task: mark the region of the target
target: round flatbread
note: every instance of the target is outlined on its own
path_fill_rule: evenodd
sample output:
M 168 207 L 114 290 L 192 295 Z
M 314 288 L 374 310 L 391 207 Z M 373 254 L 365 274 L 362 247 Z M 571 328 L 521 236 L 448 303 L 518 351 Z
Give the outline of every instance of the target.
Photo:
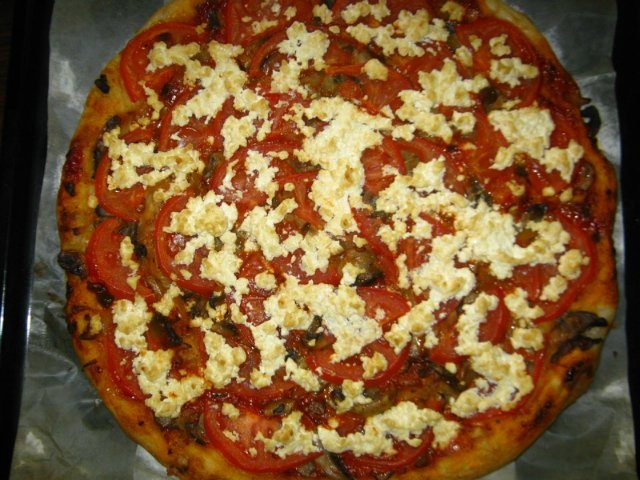
M 611 235 L 616 205 L 616 179 L 595 138 L 596 117 L 542 36 L 526 17 L 498 0 L 334 0 L 175 0 L 161 9 L 104 69 L 89 96 L 63 168 L 58 202 L 61 264 L 68 276 L 67 318 L 75 349 L 83 368 L 123 429 L 179 478 L 416 478 L 460 479 L 480 477 L 519 456 L 588 386 L 597 367 L 600 348 L 614 318 L 617 296 Z

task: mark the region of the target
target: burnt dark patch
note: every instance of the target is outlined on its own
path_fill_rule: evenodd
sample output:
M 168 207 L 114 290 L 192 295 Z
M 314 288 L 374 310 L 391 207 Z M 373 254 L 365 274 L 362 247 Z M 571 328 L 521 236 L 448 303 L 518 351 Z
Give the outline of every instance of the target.
M 87 286 L 89 290 L 95 294 L 97 299 L 101 306 L 108 308 L 113 304 L 114 298 L 103 284 L 90 282 Z
M 101 74 L 94 82 L 95 86 L 103 93 L 108 94 L 110 90 L 110 86 L 109 85 L 108 80 L 105 74 Z
M 110 117 L 105 124 L 105 131 L 109 131 L 113 129 L 121 124 L 121 120 L 120 116 L 116 115 Z
M 535 416 L 533 421 L 534 425 L 539 425 L 543 423 L 546 419 L 553 405 L 551 401 L 552 400 L 548 400 L 543 406 L 538 409 Z
M 83 255 L 81 252 L 73 251 L 61 251 L 58 255 L 57 259 L 58 263 L 63 270 L 68 273 L 79 277 L 83 279 L 87 277 L 87 270 Z
M 599 111 L 596 106 L 592 105 L 588 105 L 581 109 L 581 115 L 584 121 L 585 125 L 587 129 L 587 134 L 591 140 L 595 140 L 599 132 L 602 125 L 602 121 L 600 116 Z
M 174 329 L 171 320 L 167 317 L 157 312 L 153 316 L 149 326 L 150 330 L 161 339 L 163 346 L 172 347 L 182 345 L 183 340 L 180 336 Z
M 370 286 L 374 284 L 379 280 L 380 280 L 384 277 L 384 273 L 378 268 L 372 265 L 369 270 L 363 273 L 358 274 L 353 282 L 353 286 L 360 287 L 366 286 Z
M 609 326 L 607 320 L 590 312 L 580 311 L 570 311 L 561 317 L 556 323 L 553 334 L 558 344 L 555 352 L 551 358 L 551 363 L 558 363 L 560 359 L 568 354 L 572 351 L 578 349 L 582 351 L 586 351 L 596 345 L 601 344 L 604 338 L 589 336 L 585 333 L 591 329 L 596 328 L 605 328 Z
M 222 304 L 224 302 L 225 298 L 224 294 L 214 294 L 208 299 L 208 303 L 211 308 L 215 308 Z
M 331 452 L 327 452 L 328 457 L 340 473 L 348 480 L 355 480 L 355 478 L 343 460 L 341 455 Z
M 547 204 L 543 203 L 537 203 L 529 206 L 526 211 L 528 219 L 532 221 L 537 222 L 541 221 L 545 216 L 549 208 Z
M 64 190 L 72 197 L 76 195 L 75 187 L 75 183 L 71 182 L 64 182 L 63 185 Z

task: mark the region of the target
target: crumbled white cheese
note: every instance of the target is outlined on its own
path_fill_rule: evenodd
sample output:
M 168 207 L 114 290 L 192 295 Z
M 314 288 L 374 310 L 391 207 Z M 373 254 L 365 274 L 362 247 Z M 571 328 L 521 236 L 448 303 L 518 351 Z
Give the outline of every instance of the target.
M 454 439 L 458 432 L 460 426 L 452 421 L 445 420 L 441 414 L 429 409 L 420 409 L 413 402 L 403 401 L 381 413 L 367 418 L 362 430 L 341 437 L 337 431 L 322 427 L 318 427 L 318 435 L 323 447 L 330 452 L 339 453 L 350 451 L 356 456 L 367 455 L 394 455 L 396 451 L 393 445 L 393 440 L 404 442 L 411 446 L 416 447 L 422 444 L 421 434 L 428 428 L 432 428 L 434 435 L 433 445 L 437 448 L 444 448 Z
M 266 437 L 261 431 L 256 435 L 255 440 L 263 443 L 266 451 L 271 452 L 282 458 L 286 457 L 293 454 L 298 454 L 307 455 L 321 450 L 318 444 L 317 435 L 314 431 L 306 429 L 301 422 L 302 416 L 302 412 L 298 411 L 293 411 L 282 419 L 281 425 L 270 437 Z

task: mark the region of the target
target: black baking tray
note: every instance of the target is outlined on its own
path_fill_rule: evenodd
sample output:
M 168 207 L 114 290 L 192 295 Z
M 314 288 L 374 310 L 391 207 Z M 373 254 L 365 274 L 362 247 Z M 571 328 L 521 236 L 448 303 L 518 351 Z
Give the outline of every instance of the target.
M 49 27 L 54 0 L 21 0 L 14 3 L 12 47 L 8 76 L 5 117 L 0 158 L 0 382 L 0 478 L 8 478 L 19 415 L 32 274 L 36 222 L 42 177 L 46 158 L 49 43 Z M 620 120 L 622 155 L 620 178 L 625 235 L 625 290 L 627 294 L 627 330 L 629 362 L 629 380 L 635 424 L 636 445 L 640 445 L 640 250 L 640 201 L 638 182 L 640 175 L 640 139 L 637 131 L 640 108 L 640 75 L 637 71 L 637 51 L 640 32 L 640 3 L 633 0 L 618 0 L 618 16 L 613 59 L 617 75 L 616 90 Z M 636 447 L 636 462 L 640 473 L 640 455 Z M 1 0 L 0 11 L 7 0 Z
M 640 75 L 637 64 L 640 29 L 640 1 L 618 0 L 618 20 L 614 45 L 613 60 L 616 73 L 616 87 L 617 105 L 620 121 L 620 132 L 622 157 L 620 176 L 622 207 L 624 222 L 625 256 L 625 288 L 627 300 L 626 322 L 628 351 L 629 381 L 634 417 L 636 448 L 636 467 L 640 477 L 640 323 L 640 223 L 640 198 L 638 182 L 640 178 L 640 138 L 638 134 L 640 107 Z
M 13 7 L 13 25 L 6 91 L 5 116 L 0 159 L 0 277 L 0 407 L 0 478 L 8 478 L 19 414 L 31 283 L 36 220 L 47 146 L 46 138 L 49 48 L 49 29 L 53 0 L 15 0 Z M 4 1 L 0 5 L 1 15 L 11 10 Z

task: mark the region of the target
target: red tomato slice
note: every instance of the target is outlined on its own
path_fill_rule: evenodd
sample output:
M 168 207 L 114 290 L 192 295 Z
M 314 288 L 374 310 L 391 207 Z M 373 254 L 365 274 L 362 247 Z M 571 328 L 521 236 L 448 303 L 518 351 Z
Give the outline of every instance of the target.
M 415 156 L 417 161 L 425 163 L 441 157 L 448 158 L 449 154 L 447 151 L 446 146 L 439 144 L 427 139 L 417 137 L 410 141 L 400 140 L 396 141 L 400 150 L 406 154 L 411 154 Z
M 545 167 L 535 160 L 529 160 L 527 164 L 527 179 L 531 186 L 531 201 L 538 201 L 542 203 L 548 202 L 549 197 L 544 195 L 544 189 L 548 187 L 553 188 L 555 192 L 560 193 L 569 185 L 560 175 L 557 171 L 548 172 Z
M 379 339 L 364 347 L 361 353 L 338 362 L 333 362 L 331 358 L 335 351 L 330 346 L 314 350 L 305 358 L 309 367 L 325 380 L 340 385 L 344 380 L 363 381 L 366 386 L 373 386 L 383 384 L 401 370 L 409 354 L 409 347 L 405 348 L 396 354 L 393 347 L 384 339 Z M 385 370 L 377 373 L 371 378 L 363 378 L 364 368 L 360 356 L 370 357 L 375 354 L 380 354 L 387 360 L 387 366 Z
M 542 302 L 540 305 L 544 311 L 544 315 L 535 320 L 536 323 L 544 323 L 550 321 L 554 321 L 566 312 L 571 306 L 577 297 L 590 283 L 597 273 L 598 269 L 597 252 L 596 245 L 593 239 L 593 225 L 588 224 L 579 213 L 571 210 L 570 207 L 560 207 L 557 212 L 557 218 L 562 224 L 565 230 L 570 234 L 571 240 L 568 248 L 578 248 L 589 260 L 588 265 L 583 266 L 581 274 L 575 279 L 570 281 L 568 288 L 557 302 Z
M 408 236 L 401 239 L 398 243 L 398 255 L 405 255 L 405 261 L 406 267 L 410 270 L 415 269 L 429 260 L 429 257 L 432 250 L 432 239 L 417 238 Z M 421 214 L 420 217 L 432 226 L 432 238 L 448 234 L 453 234 L 455 231 L 452 225 L 432 216 L 425 214 Z M 413 222 L 407 222 L 411 231 L 413 228 Z
M 281 275 L 290 275 L 295 277 L 299 280 L 301 284 L 307 284 L 312 282 L 318 284 L 324 283 L 332 285 L 338 285 L 342 277 L 337 261 L 330 261 L 325 271 L 317 270 L 313 273 L 309 274 L 302 268 L 301 259 L 303 254 L 302 250 L 297 250 L 290 254 L 274 258 L 271 262 L 276 272 Z
M 385 166 L 390 166 L 397 170 L 398 174 L 404 175 L 407 171 L 405 163 L 399 146 L 392 140 L 385 137 L 382 146 L 374 148 L 368 149 L 363 153 L 362 159 L 365 175 L 365 190 L 375 195 L 389 186 L 395 178 L 395 175 L 385 171 Z
M 244 0 L 229 0 L 226 4 L 223 15 L 224 19 L 223 31 L 226 42 L 245 46 L 264 36 L 285 28 L 296 20 L 305 23 L 311 20 L 313 3 L 306 0 L 284 0 L 277 3 L 281 7 L 276 10 L 270 2 L 255 3 Z M 255 32 L 252 25 L 256 21 L 271 21 L 276 23 L 264 31 L 259 33 Z M 294 15 L 289 18 L 284 14 L 288 11 L 295 11 Z M 291 8 L 296 10 L 288 10 Z
M 176 264 L 173 259 L 181 250 L 187 240 L 182 235 L 165 232 L 164 229 L 171 224 L 171 214 L 184 209 L 190 197 L 188 194 L 171 197 L 163 206 L 158 214 L 155 225 L 154 240 L 156 259 L 160 268 L 167 277 L 174 279 L 177 285 L 184 289 L 190 290 L 205 296 L 209 296 L 215 291 L 220 290 L 220 285 L 213 280 L 203 278 L 200 273 L 200 265 L 208 253 L 203 248 L 196 251 L 193 264 L 188 265 Z M 184 271 L 189 272 L 186 276 Z
M 454 328 L 450 327 L 443 330 L 438 336 L 438 344 L 434 347 L 430 349 L 429 355 L 429 359 L 434 362 L 443 365 L 447 363 L 454 363 L 458 364 L 463 362 L 467 358 L 457 353 L 455 349 L 458 344 L 458 332 Z
M 165 151 L 174 146 L 175 141 L 171 137 L 174 132 L 177 128 L 172 125 L 173 113 L 176 107 L 183 104 L 191 98 L 193 97 L 196 92 L 194 88 L 185 88 L 176 98 L 174 102 L 166 111 L 162 118 L 159 131 L 158 149 L 161 151 Z
M 273 376 L 271 385 L 261 388 L 256 388 L 251 385 L 248 379 L 240 383 L 232 383 L 225 388 L 225 391 L 229 392 L 244 400 L 249 402 L 253 405 L 261 405 L 280 399 L 285 399 L 294 398 L 297 394 L 301 392 L 301 389 L 294 381 L 284 380 L 282 371 Z M 253 361 L 249 362 L 257 368 L 259 364 Z M 251 370 L 243 368 L 243 373 L 246 369 L 247 377 Z
M 279 31 L 268 39 L 254 52 L 248 70 L 249 76 L 252 78 L 259 79 L 265 76 L 264 68 L 265 69 L 267 60 L 272 60 L 272 58 L 277 52 L 278 44 L 287 38 L 287 35 L 285 31 Z M 284 54 L 278 54 L 284 57 Z
M 384 106 L 389 106 L 394 110 L 401 106 L 401 102 L 398 97 L 400 92 L 406 90 L 411 89 L 413 85 L 406 77 L 392 68 L 387 68 L 387 78 L 383 80 L 378 79 L 374 80 L 369 78 L 367 74 L 363 71 L 364 64 L 349 64 L 347 65 L 335 65 L 327 68 L 327 73 L 331 75 L 344 75 L 357 79 L 358 88 L 353 95 L 356 99 L 362 97 L 363 105 L 372 113 L 377 115 Z
M 215 118 L 199 118 L 191 117 L 186 125 L 180 126 L 172 124 L 173 114 L 176 108 L 185 103 L 198 93 L 196 88 L 188 87 L 179 92 L 171 105 L 167 107 L 160 124 L 159 132 L 158 149 L 164 151 L 183 145 L 190 145 L 200 153 L 200 157 L 204 159 L 208 158 L 213 150 L 221 149 L 223 140 L 220 133 L 225 120 L 234 114 L 233 101 L 230 97 L 222 106 Z M 174 139 L 177 135 L 179 140 Z
M 464 150 L 464 156 L 474 167 L 484 174 L 492 164 L 496 154 L 500 147 L 507 147 L 508 143 L 503 134 L 490 123 L 488 117 L 481 108 L 476 108 L 472 111 L 476 119 L 476 123 L 473 132 L 468 136 L 468 140 L 473 144 L 475 148 Z
M 232 463 L 247 471 L 255 473 L 276 473 L 286 471 L 308 462 L 321 455 L 321 451 L 305 454 L 299 453 L 287 455 L 284 458 L 266 450 L 263 443 L 254 439 L 260 432 L 265 438 L 270 438 L 282 425 L 281 418 L 276 416 L 265 417 L 257 410 L 239 403 L 234 406 L 240 411 L 237 417 L 232 418 L 222 413 L 222 408 L 218 403 L 211 402 L 205 409 L 204 415 L 205 429 L 208 437 L 212 444 Z
M 339 384 L 345 380 L 362 381 L 368 386 L 379 385 L 391 378 L 402 368 L 409 354 L 408 346 L 397 354 L 394 349 L 385 339 L 381 338 L 364 347 L 361 353 L 339 362 L 332 362 L 331 357 L 335 353 L 330 344 L 324 348 L 312 349 L 306 359 L 309 367 L 325 380 Z M 369 317 L 377 319 L 381 326 L 386 326 L 409 311 L 410 307 L 403 297 L 396 293 L 380 287 L 360 287 L 357 291 L 366 303 L 365 312 Z M 386 370 L 376 373 L 372 378 L 363 379 L 364 369 L 360 356 L 370 357 L 375 354 L 381 354 L 387 361 Z
M 450 48 L 444 43 L 438 42 L 431 45 L 428 52 L 419 57 L 396 57 L 394 62 L 398 63 L 397 68 L 411 83 L 415 89 L 421 89 L 419 81 L 419 76 L 420 72 L 430 72 L 434 70 L 441 70 L 444 65 L 444 60 L 451 57 Z
M 396 71 L 392 68 L 388 68 L 387 80 L 368 80 L 364 82 L 363 90 L 365 95 L 365 105 L 371 113 L 378 114 L 384 106 L 390 106 L 394 111 L 403 105 L 399 97 L 400 92 L 407 90 L 412 88 L 412 84 L 407 78 Z
M 392 471 L 397 471 L 414 464 L 425 455 L 432 446 L 433 438 L 433 431 L 429 427 L 421 435 L 421 444 L 416 447 L 412 447 L 402 441 L 395 441 L 393 446 L 396 451 L 394 455 L 384 455 L 376 456 L 368 454 L 358 456 L 348 451 L 340 454 L 341 459 L 351 475 L 355 478 L 377 478 L 376 473 L 384 475 Z M 339 423 L 336 431 L 342 436 L 362 430 L 365 421 L 361 416 L 348 412 L 336 417 Z
M 309 197 L 309 193 L 312 185 L 317 175 L 317 171 L 304 172 L 296 173 L 279 178 L 279 183 L 284 186 L 289 183 L 293 185 L 294 189 L 293 191 L 294 197 L 298 206 L 293 213 L 303 221 L 319 229 L 323 227 L 324 223 L 323 219 L 315 209 L 315 204 Z
M 479 338 L 479 342 L 487 341 L 496 345 L 502 343 L 505 339 L 511 321 L 510 313 L 503 301 L 503 294 L 496 289 L 493 290 L 486 293 L 498 296 L 499 302 L 497 307 L 489 313 L 487 319 L 480 325 Z
M 148 54 L 156 42 L 162 41 L 170 45 L 193 42 L 198 39 L 199 33 L 194 25 L 176 22 L 170 22 L 155 25 L 139 34 L 127 43 L 123 51 L 120 63 L 120 73 L 131 101 L 135 102 L 145 97 L 144 87 L 140 84 L 152 76 L 145 70 L 149 63 Z
M 378 218 L 373 218 L 366 210 L 361 210 L 353 209 L 353 215 L 359 228 L 362 237 L 366 239 L 371 249 L 377 256 L 378 265 L 385 276 L 385 280 L 388 284 L 397 282 L 399 271 L 395 261 L 395 257 L 388 247 L 379 236 L 377 232 L 382 225 L 382 221 Z
M 235 381 L 224 388 L 225 392 L 231 393 L 239 398 L 249 402 L 253 405 L 264 404 L 274 400 L 285 398 L 292 398 L 300 388 L 294 381 L 284 380 L 282 370 L 277 372 L 268 386 L 261 388 L 256 388 L 250 384 L 251 371 L 260 367 L 261 357 L 259 350 L 255 346 L 254 338 L 248 325 L 236 324 L 233 332 L 229 331 L 225 336 L 227 343 L 233 347 L 241 346 L 245 351 L 246 359 L 240 367 L 239 377 L 245 379 L 240 382 Z M 264 315 L 263 303 L 266 297 L 252 297 L 244 294 L 241 308 L 248 317 L 250 323 L 254 325 L 262 323 L 265 319 L 256 320 L 255 316 Z M 246 311 L 248 305 L 252 305 L 257 310 L 250 313 Z
M 284 93 L 265 92 L 263 95 L 269 103 L 270 109 L 269 121 L 271 122 L 271 131 L 267 136 L 265 141 L 269 143 L 274 143 L 291 144 L 299 140 L 300 134 L 293 119 L 289 117 L 292 105 L 304 105 L 309 101 L 304 99 L 297 94 L 292 92 Z
M 138 221 L 144 208 L 145 198 L 145 189 L 143 185 L 139 183 L 129 188 L 110 190 L 108 187 L 108 176 L 110 172 L 111 164 L 111 159 L 105 154 L 101 159 L 96 170 L 95 177 L 95 192 L 99 203 L 106 212 L 129 221 Z
M 232 203 L 237 207 L 239 219 L 243 219 L 245 214 L 256 206 L 265 204 L 268 199 L 267 194 L 256 187 L 255 183 L 258 177 L 257 171 L 247 171 L 246 160 L 250 151 L 254 150 L 264 155 L 273 152 L 285 151 L 291 153 L 295 145 L 287 143 L 267 142 L 241 149 L 230 159 L 217 166 L 210 180 L 209 187 L 223 197 L 225 202 Z M 274 178 L 277 182 L 279 178 L 291 174 L 293 170 L 286 162 L 273 157 L 269 162 L 269 166 L 277 168 Z
M 436 316 L 443 319 L 442 328 L 438 330 L 439 343 L 430 350 L 429 359 L 439 364 L 452 363 L 460 363 L 468 357 L 459 354 L 456 350 L 458 342 L 459 333 L 455 327 L 455 323 L 448 318 L 448 313 L 451 313 L 456 307 L 458 303 L 454 300 L 444 305 L 441 310 Z M 488 293 L 498 296 L 499 300 L 498 306 L 493 310 L 489 312 L 485 321 L 481 323 L 479 331 L 479 341 L 483 342 L 487 341 L 497 345 L 504 341 L 510 324 L 510 314 L 503 301 L 502 294 L 496 289 L 491 289 Z
M 549 213 L 550 218 L 555 218 L 562 223 L 564 229 L 569 233 L 571 239 L 566 249 L 579 249 L 585 257 L 590 259 L 588 264 L 582 266 L 581 272 L 577 278 L 569 281 L 568 286 L 557 301 L 541 301 L 540 296 L 549 279 L 557 274 L 557 268 L 551 264 L 515 267 L 511 280 L 512 289 L 521 288 L 527 292 L 527 300 L 533 306 L 539 306 L 545 312 L 535 320 L 536 324 L 554 321 L 566 312 L 577 297 L 589 284 L 597 273 L 598 268 L 596 244 L 593 239 L 596 228 L 588 219 L 584 219 L 582 215 L 571 207 L 564 206 L 554 207 Z
M 259 274 L 270 270 L 269 264 L 262 254 L 256 251 L 257 252 L 249 252 L 243 259 L 243 263 L 239 272 L 239 276 L 250 280 L 249 288 L 253 290 L 260 290 L 255 284 L 255 277 Z
M 360 287 L 356 289 L 358 294 L 365 302 L 365 312 L 368 317 L 378 319 L 379 323 L 384 327 L 410 311 L 410 306 L 402 295 L 384 288 L 374 287 Z M 385 316 L 379 318 L 380 313 Z
M 345 66 L 351 66 L 355 69 L 357 65 L 361 70 L 361 65 L 356 62 L 359 43 L 346 33 L 342 33 L 335 34 L 329 31 L 325 31 L 331 40 L 327 50 L 324 56 L 325 64 L 327 65 L 326 72 L 333 75 L 332 67 L 341 68 Z M 336 70 L 335 73 L 341 73 Z M 348 75 L 352 74 L 344 72 Z M 355 74 L 359 73 L 356 70 Z M 340 1 L 338 0 L 336 4 Z
M 517 352 L 523 356 L 527 365 L 527 370 L 533 381 L 534 386 L 537 384 L 544 365 L 545 355 L 545 351 L 543 350 L 538 352 L 520 351 Z M 468 420 L 472 423 L 482 423 L 488 420 L 498 418 L 505 415 L 509 415 L 514 413 L 519 409 L 523 407 L 531 397 L 531 393 L 522 398 L 518 404 L 513 408 L 509 410 L 503 410 L 499 408 L 491 408 L 483 412 L 479 412 L 471 416 Z
M 124 395 L 134 400 L 144 400 L 145 396 L 140 387 L 134 373 L 132 364 L 135 354 L 131 351 L 124 350 L 116 346 L 114 336 L 115 326 L 112 326 L 106 330 L 103 343 L 107 357 L 107 368 L 112 379 L 119 391 Z
M 134 300 L 136 293 L 148 300 L 154 299 L 154 293 L 144 282 L 143 277 L 139 280 L 135 291 L 127 282 L 127 278 L 134 272 L 127 266 L 123 265 L 120 253 L 120 245 L 125 236 L 117 231 L 123 226 L 120 219 L 111 217 L 104 220 L 97 226 L 89 241 L 86 252 L 86 261 L 90 280 L 94 282 L 100 282 L 104 284 L 111 295 L 118 299 Z
M 357 478 L 375 478 L 375 473 L 386 473 L 392 471 L 397 471 L 415 464 L 424 457 L 428 456 L 434 437 L 432 430 L 430 428 L 425 430 L 421 437 L 422 443 L 416 447 L 413 447 L 404 442 L 394 441 L 394 448 L 397 452 L 392 455 L 373 456 L 368 454 L 357 456 L 350 452 L 346 452 L 341 455 L 342 460 L 349 471 Z
M 172 64 L 168 66 L 158 69 L 153 76 L 149 77 L 146 81 L 146 85 L 157 93 L 160 99 L 168 106 L 172 105 L 179 94 L 185 87 L 183 83 L 183 77 L 185 70 L 184 66 Z
M 529 105 L 536 99 L 541 85 L 542 72 L 539 66 L 539 60 L 535 49 L 528 38 L 510 22 L 494 18 L 482 18 L 473 22 L 459 25 L 456 30 L 457 39 L 464 45 L 472 49 L 474 66 L 476 70 L 488 76 L 492 59 L 499 59 L 492 54 L 490 44 L 491 39 L 506 34 L 507 36 L 506 45 L 512 50 L 506 57 L 519 57 L 523 64 L 532 65 L 538 67 L 540 73 L 532 79 L 520 79 L 520 84 L 512 87 L 505 83 L 494 82 L 494 87 L 508 99 L 519 99 L 518 106 L 523 107 Z M 478 52 L 474 50 L 471 44 L 474 36 L 483 40 Z

